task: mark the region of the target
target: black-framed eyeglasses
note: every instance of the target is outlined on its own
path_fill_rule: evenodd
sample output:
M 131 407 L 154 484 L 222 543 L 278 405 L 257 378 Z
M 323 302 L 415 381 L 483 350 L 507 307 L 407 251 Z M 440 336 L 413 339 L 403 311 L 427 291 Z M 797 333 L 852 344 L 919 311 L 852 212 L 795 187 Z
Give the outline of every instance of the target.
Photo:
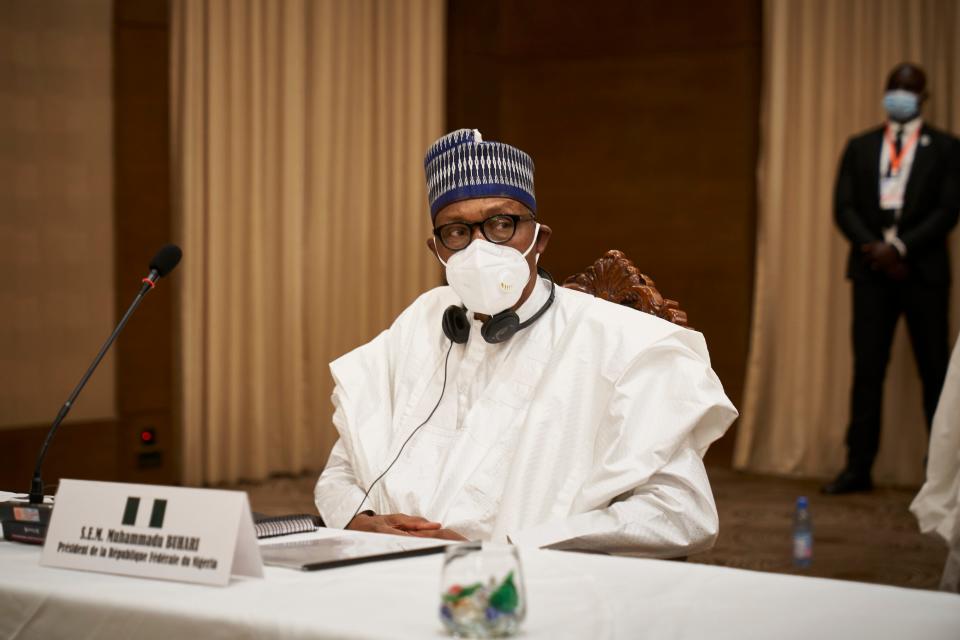
M 533 217 L 501 213 L 489 217 L 479 222 L 472 223 L 464 222 L 452 222 L 434 228 L 433 232 L 444 247 L 451 251 L 458 251 L 467 247 L 472 240 L 475 227 L 479 226 L 485 239 L 494 244 L 502 244 L 510 241 L 515 235 L 518 223 L 525 221 L 532 220 Z

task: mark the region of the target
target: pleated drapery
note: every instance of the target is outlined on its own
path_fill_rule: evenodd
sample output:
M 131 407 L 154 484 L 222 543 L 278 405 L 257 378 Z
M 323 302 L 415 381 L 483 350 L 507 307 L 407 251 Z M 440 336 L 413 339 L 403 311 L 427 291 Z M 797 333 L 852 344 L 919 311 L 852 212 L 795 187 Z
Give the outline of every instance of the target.
M 321 469 L 336 435 L 331 420 L 329 361 L 377 335 L 421 292 L 440 283 L 440 270 L 424 244 L 430 230 L 422 167 L 423 151 L 443 130 L 444 3 L 440 0 L 283 0 L 174 0 L 172 19 L 172 157 L 175 197 L 183 252 L 180 342 L 184 483 L 220 483 Z
M 843 278 L 848 244 L 833 222 L 832 195 L 840 154 L 847 137 L 884 122 L 881 100 L 887 74 L 899 61 L 917 62 L 927 70 L 930 99 L 923 113 L 928 123 L 955 133 L 960 129 L 960 1 L 947 0 L 766 0 L 764 7 L 764 63 L 760 163 L 758 175 L 759 210 L 754 310 L 744 403 L 733 462 L 738 468 L 792 475 L 828 476 L 838 471 L 845 462 L 844 437 L 848 421 L 852 361 L 850 284 Z M 884 395 L 883 434 L 873 478 L 884 483 L 919 484 L 926 445 L 919 376 L 902 320 L 893 347 Z M 950 337 L 956 338 L 960 311 L 956 289 L 960 276 L 960 232 L 950 236 L 954 275 Z

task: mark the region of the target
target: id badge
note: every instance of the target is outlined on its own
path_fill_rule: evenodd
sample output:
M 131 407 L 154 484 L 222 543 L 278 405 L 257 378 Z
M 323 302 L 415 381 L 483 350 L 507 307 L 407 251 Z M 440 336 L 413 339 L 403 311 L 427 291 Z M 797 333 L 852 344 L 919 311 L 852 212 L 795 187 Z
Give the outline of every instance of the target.
M 889 177 L 880 177 L 880 209 L 901 209 L 903 206 L 905 186 L 905 182 L 901 176 L 893 176 Z

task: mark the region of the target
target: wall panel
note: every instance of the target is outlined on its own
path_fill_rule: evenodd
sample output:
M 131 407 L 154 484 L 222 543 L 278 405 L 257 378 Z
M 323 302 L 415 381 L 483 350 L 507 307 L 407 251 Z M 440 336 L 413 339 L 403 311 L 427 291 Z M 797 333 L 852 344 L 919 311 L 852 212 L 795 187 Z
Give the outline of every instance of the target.
M 538 0 L 523 2 L 475 3 L 452 0 L 448 20 L 448 128 L 478 127 L 487 138 L 513 143 L 534 156 L 540 218 L 555 231 L 543 263 L 560 280 L 582 269 L 609 248 L 621 249 L 655 280 L 663 294 L 680 301 L 694 327 L 705 333 L 715 368 L 735 405 L 741 401 L 750 316 L 756 211 L 755 192 L 760 70 L 760 8 L 757 0 L 722 3 L 630 1 L 596 3 Z M 729 464 L 733 441 L 729 434 L 711 450 L 711 462 Z
M 51 420 L 137 292 L 151 257 L 171 236 L 169 173 L 169 9 L 165 0 L 64 0 L 57 2 L 16 2 L 0 13 L 0 77 L 0 132 L 7 145 L 0 152 L 0 234 L 11 250 L 0 253 L 0 267 L 7 276 L 0 284 L 0 383 L 0 487 L 26 491 L 35 459 Z M 178 436 L 173 416 L 173 290 L 176 273 L 148 295 L 80 397 L 49 450 L 42 475 L 49 491 L 61 477 L 172 483 L 178 478 Z M 150 428 L 155 444 L 143 445 L 139 434 Z

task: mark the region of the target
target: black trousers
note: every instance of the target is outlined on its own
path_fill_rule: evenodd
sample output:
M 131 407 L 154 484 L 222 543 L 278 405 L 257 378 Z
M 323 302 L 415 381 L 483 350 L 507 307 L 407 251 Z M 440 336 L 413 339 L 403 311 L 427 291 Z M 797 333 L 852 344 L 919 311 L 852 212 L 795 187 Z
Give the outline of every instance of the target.
M 883 386 L 896 324 L 901 315 L 905 315 L 914 354 L 922 381 L 924 407 L 928 433 L 944 381 L 949 358 L 948 343 L 948 317 L 949 285 L 921 283 L 908 280 L 899 284 L 879 276 L 853 282 L 853 326 L 854 378 L 851 396 L 851 419 L 847 434 L 848 468 L 862 474 L 869 474 L 878 450 L 880 437 Z

